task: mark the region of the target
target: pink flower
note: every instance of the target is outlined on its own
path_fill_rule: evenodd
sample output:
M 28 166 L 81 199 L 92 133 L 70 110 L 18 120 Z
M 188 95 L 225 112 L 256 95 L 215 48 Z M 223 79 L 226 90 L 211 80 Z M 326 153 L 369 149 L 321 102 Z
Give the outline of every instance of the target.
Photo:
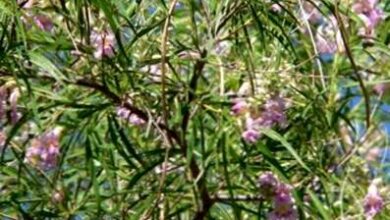
M 282 7 L 278 4 L 275 3 L 271 5 L 271 9 L 273 12 L 280 13 L 282 11 Z
M 364 37 L 374 37 L 375 29 L 378 25 L 383 19 L 384 18 L 383 11 L 379 9 L 374 9 L 372 10 L 366 14 L 359 14 L 360 19 L 363 21 L 364 25 L 359 31 L 359 34 Z
M 317 33 L 315 38 L 316 42 L 317 49 L 319 54 L 333 54 L 337 52 L 337 45 L 335 41 L 324 36 L 318 33 Z
M 390 84 L 388 83 L 378 83 L 380 84 L 376 84 L 373 88 L 373 90 L 376 94 L 381 95 L 387 92 L 390 88 Z
M 25 161 L 43 170 L 47 170 L 52 169 L 57 165 L 57 161 L 60 153 L 59 146 L 59 136 L 61 131 L 60 127 L 55 129 L 41 136 L 32 140 L 31 146 L 27 149 Z
M 364 208 L 364 212 L 366 217 L 366 219 L 373 219 L 374 216 L 380 212 L 383 208 L 384 203 L 382 197 L 381 197 L 375 184 L 373 183 L 369 186 L 368 191 L 368 192 L 364 199 L 364 205 L 363 203 Z
M 366 25 L 372 28 L 375 28 L 384 18 L 384 14 L 382 10 L 383 9 L 377 8 L 372 10 L 367 14 L 367 16 L 369 19 L 369 25 Z
M 33 4 L 34 4 L 34 0 L 18 0 L 18 4 L 22 6 L 22 8 L 28 9 L 26 8 L 32 8 Z
M 260 189 L 265 199 L 272 199 L 273 210 L 267 214 L 267 219 L 272 220 L 293 220 L 298 219 L 298 215 L 297 211 L 295 207 L 295 202 L 291 192 L 292 186 L 279 181 L 271 172 L 265 172 L 259 177 Z
M 54 26 L 52 20 L 48 17 L 44 15 L 37 15 L 33 18 L 35 23 L 41 30 L 45 31 L 50 32 Z
M 279 183 L 277 179 L 272 172 L 265 172 L 260 176 L 258 181 L 259 183 L 261 192 L 264 197 L 269 198 L 275 195 L 277 188 L 277 187 Z
M 260 132 L 257 131 L 252 129 L 248 129 L 250 130 L 247 130 L 242 133 L 242 137 L 246 142 L 251 143 L 256 143 L 259 138 L 261 137 Z
M 105 57 L 113 57 L 115 54 L 114 49 L 115 41 L 115 37 L 113 33 L 111 32 L 104 31 L 103 33 L 98 33 L 94 31 L 93 31 L 91 35 L 91 40 L 92 44 L 95 49 L 94 53 L 94 57 L 97 59 L 101 59 Z
M 352 8 L 358 15 L 364 23 L 364 27 L 362 27 L 359 31 L 359 35 L 360 35 L 365 38 L 373 38 L 374 36 L 375 29 L 378 25 L 384 18 L 384 14 L 382 9 L 379 8 L 377 4 L 378 4 L 377 0 L 359 0 L 354 4 Z
M 128 118 L 130 114 L 130 111 L 127 109 L 123 107 L 117 107 L 116 109 L 116 113 L 118 117 L 125 119 L 129 119 Z
M 273 211 L 268 214 L 267 218 L 270 220 L 293 220 L 298 219 L 298 215 L 296 210 L 294 206 L 295 204 L 294 200 L 291 194 L 291 189 L 293 188 L 289 185 L 283 183 L 279 183 L 277 188 L 276 193 L 273 199 L 273 207 L 274 207 Z
M 274 98 L 267 100 L 263 107 L 263 110 L 258 118 L 255 119 L 251 118 L 247 118 L 246 125 L 249 130 L 249 128 L 257 130 L 263 127 L 268 128 L 266 127 L 271 127 L 277 124 L 283 126 L 287 123 L 287 119 L 285 114 L 284 112 L 286 108 L 284 99 L 279 97 L 274 97 Z
M 368 162 L 370 162 L 377 161 L 377 160 L 379 157 L 381 153 L 381 149 L 377 147 L 375 147 L 370 149 L 369 148 L 368 152 L 367 152 L 365 157 Z
M 216 54 L 222 56 L 222 55 L 226 55 L 229 51 L 230 47 L 230 43 L 227 41 L 219 41 L 215 44 L 215 48 L 214 49 Z
M 241 100 L 237 100 L 239 101 L 236 101 L 234 105 L 232 106 L 231 110 L 231 114 L 235 115 L 235 116 L 243 114 L 245 111 L 246 113 L 247 107 L 248 109 L 248 105 L 245 101 Z
M 246 128 L 247 130 L 251 129 L 258 130 L 260 127 L 261 129 L 261 123 L 256 119 L 251 118 L 253 117 L 247 117 L 246 120 L 246 124 L 245 122 Z
M 148 74 L 153 82 L 161 82 L 161 64 L 154 64 L 152 65 L 148 65 L 141 68 L 140 71 L 144 73 Z
M 276 206 L 287 205 L 293 204 L 293 199 L 291 195 L 291 192 L 292 188 L 290 185 L 282 183 L 279 183 L 276 190 L 276 194 L 274 200 Z
M 0 89 L 0 121 L 5 115 L 5 111 L 6 113 L 5 107 L 6 109 L 7 93 L 8 93 L 6 88 L 5 86 L 1 86 Z
M 117 107 L 116 112 L 117 116 L 125 120 L 134 125 L 141 125 L 145 124 L 145 121 L 136 115 L 132 113 L 131 112 L 131 111 L 126 108 L 122 107 Z
M 286 107 L 284 99 L 278 96 L 268 100 L 267 101 L 264 106 L 265 110 L 261 115 L 261 117 L 266 123 L 277 124 L 281 125 L 285 123 L 286 123 L 286 117 L 284 112 Z
M 11 110 L 10 114 L 11 118 L 11 123 L 14 124 L 19 120 L 21 114 L 19 113 L 17 108 L 18 106 L 18 100 L 20 96 L 20 93 L 18 88 L 14 88 L 11 90 L 12 89 L 5 87 L 7 86 L 1 86 L 0 89 L 0 120 L 4 118 L 5 116 L 7 105 L 7 99 Z
M 20 117 L 20 113 L 17 110 L 17 102 L 20 96 L 20 94 L 19 89 L 15 88 L 11 93 L 9 97 L 9 101 L 11 109 L 11 122 L 14 124 L 18 121 Z
M 4 132 L 2 131 L 0 131 L 0 148 L 1 150 L 4 146 L 6 140 L 6 136 Z
M 145 121 L 136 115 L 135 114 L 131 114 L 129 120 L 130 123 L 134 125 L 140 125 L 145 124 Z
M 255 118 L 249 117 L 246 118 L 246 129 L 242 135 L 243 139 L 249 143 L 255 143 L 261 136 L 260 132 L 261 128 L 268 128 L 273 126 L 277 124 L 281 126 L 285 126 L 287 122 L 286 116 L 284 112 L 286 107 L 284 99 L 277 96 L 271 99 L 267 100 L 263 107 L 263 111 L 261 112 L 260 117 Z M 238 103 L 232 108 L 232 112 L 237 114 L 244 110 L 246 106 L 244 103 Z
M 310 23 L 315 24 L 321 23 L 321 22 L 323 19 L 323 17 L 321 13 L 317 8 L 316 6 L 309 2 L 305 1 L 304 2 L 303 6 L 304 10 L 304 14 L 303 15 L 304 19 L 307 19 Z
M 353 10 L 357 13 L 366 13 L 374 9 L 377 4 L 377 0 L 357 0 L 352 7 Z
M 281 213 L 275 210 L 269 213 L 268 212 L 267 219 L 270 220 L 297 220 L 298 218 L 298 214 L 296 210 L 297 209 L 295 209 L 288 207 L 289 208 L 282 213 Z
M 52 19 L 45 15 L 40 14 L 38 15 L 33 15 L 33 14 L 30 9 L 33 8 L 34 0 L 18 0 L 18 4 L 22 6 L 22 8 L 26 9 L 27 12 L 25 16 L 21 18 L 23 22 L 27 24 L 28 28 L 32 27 L 31 26 L 31 24 L 30 20 L 33 20 L 34 22 L 41 30 L 50 32 L 54 26 L 52 20 Z

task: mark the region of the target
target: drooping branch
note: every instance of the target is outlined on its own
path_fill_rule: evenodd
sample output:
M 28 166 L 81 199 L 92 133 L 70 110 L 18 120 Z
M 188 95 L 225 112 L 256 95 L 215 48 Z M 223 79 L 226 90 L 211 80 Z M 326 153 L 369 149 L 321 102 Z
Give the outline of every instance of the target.
M 63 80 L 64 83 L 66 83 L 92 89 L 99 92 L 114 103 L 114 104 L 121 105 L 145 121 L 151 120 L 146 112 L 124 100 L 119 96 L 113 92 L 107 87 L 91 80 L 82 78 L 82 79 L 71 80 L 69 79 Z M 162 130 L 166 132 L 168 136 L 174 140 L 179 146 L 183 144 L 180 138 L 174 131 L 169 129 L 163 122 L 158 122 L 157 125 Z M 23 77 L 45 80 L 52 82 L 56 82 L 55 78 L 47 75 L 39 76 L 28 75 Z M 0 70 L 0 76 L 14 77 L 14 75 L 10 73 Z

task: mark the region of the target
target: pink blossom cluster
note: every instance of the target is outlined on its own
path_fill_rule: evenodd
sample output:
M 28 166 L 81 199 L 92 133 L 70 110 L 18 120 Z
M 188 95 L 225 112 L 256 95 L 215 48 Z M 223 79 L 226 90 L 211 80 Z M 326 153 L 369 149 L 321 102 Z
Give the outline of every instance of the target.
M 339 29 L 337 19 L 332 15 L 324 16 L 320 10 L 321 4 L 317 1 L 304 1 L 302 7 L 301 16 L 304 21 L 304 27 L 303 31 L 307 36 L 312 34 L 315 42 L 315 46 L 321 59 L 326 62 L 327 61 L 332 61 L 333 57 L 336 52 L 343 52 L 344 48 L 342 42 L 341 33 Z M 313 26 L 314 28 L 310 27 Z
M 101 59 L 106 57 L 110 58 L 114 56 L 115 54 L 115 49 L 114 51 L 115 43 L 115 37 L 113 33 L 108 31 L 99 32 L 95 31 L 93 31 L 91 35 L 91 43 L 95 50 L 94 53 L 94 57 L 97 59 Z
M 367 220 L 373 219 L 375 215 L 377 215 L 383 208 L 384 204 L 383 200 L 378 191 L 378 190 L 377 186 L 373 183 L 369 186 L 368 191 L 364 199 L 364 204 L 363 204 L 365 216 Z
M 53 29 L 54 25 L 52 21 L 52 19 L 45 15 L 39 14 L 41 15 L 35 15 L 33 18 L 34 22 L 41 30 L 49 32 Z
M 132 113 L 131 111 L 124 107 L 117 107 L 116 109 L 116 113 L 118 117 L 129 122 L 131 124 L 136 125 L 138 125 L 136 126 L 145 124 L 145 121 L 141 118 L 137 116 L 138 115 Z
M 31 144 L 26 152 L 25 161 L 26 162 L 34 166 L 43 170 L 49 170 L 55 168 L 57 164 L 60 153 L 60 146 L 59 141 L 60 129 L 56 128 L 38 137 L 33 139 Z
M 53 29 L 54 25 L 52 21 L 52 19 L 47 16 L 42 14 L 34 15 L 30 12 L 28 12 L 26 17 L 22 18 L 22 19 L 27 25 L 31 24 L 29 22 L 29 20 L 32 20 L 35 24 L 39 28 L 44 31 L 50 32 Z M 29 0 L 27 1 L 21 1 L 20 3 L 24 9 L 28 9 L 27 10 L 32 8 L 34 4 L 34 0 Z
M 302 8 L 303 6 L 302 17 L 303 19 L 307 20 L 312 24 L 319 24 L 323 22 L 324 20 L 324 18 L 322 14 L 318 9 L 319 5 L 316 1 L 310 2 L 305 0 L 303 3 Z
M 231 107 L 231 114 L 237 116 L 244 114 L 248 109 L 249 106 L 247 102 L 243 100 L 237 100 L 233 103 L 235 104 Z
M 17 109 L 18 105 L 18 100 L 20 97 L 20 93 L 18 88 L 12 88 L 12 89 L 5 85 L 4 85 L 0 87 L 0 120 L 4 118 L 6 115 L 8 104 L 9 102 L 11 123 L 15 124 L 19 119 L 20 118 L 20 114 Z
M 390 83 L 378 83 L 380 84 L 376 84 L 373 88 L 373 91 L 378 95 L 383 95 L 389 91 L 390 87 Z
M 333 56 L 335 53 L 340 52 L 340 53 L 344 52 L 344 47 L 341 33 L 339 27 L 337 19 L 333 16 L 328 17 L 330 18 L 324 19 L 323 23 L 317 27 L 315 36 L 316 46 L 319 54 L 324 61 L 330 60 L 330 58 L 327 58 Z
M 276 178 L 272 172 L 266 172 L 261 175 L 260 176 L 258 180 L 260 187 L 262 196 L 263 196 L 268 199 L 274 197 L 279 183 L 278 179 Z
M 263 128 L 269 128 L 275 125 L 280 125 L 285 126 L 287 119 L 285 113 L 286 106 L 285 104 L 285 100 L 278 96 L 276 96 L 266 101 L 266 102 L 262 107 L 262 111 L 258 117 L 248 116 L 246 118 L 246 126 L 245 130 L 242 134 L 242 138 L 249 143 L 256 143 L 261 136 L 260 129 Z M 236 116 L 241 115 L 249 111 L 249 106 L 246 102 L 241 100 L 236 102 L 231 109 L 231 113 Z
M 295 202 L 291 192 L 292 188 L 290 185 L 281 182 L 275 177 L 273 173 L 269 172 L 264 172 L 259 178 L 259 183 L 261 192 L 265 199 L 272 201 L 273 206 L 273 210 L 268 213 L 267 219 L 272 220 L 293 220 L 298 219 L 298 215 L 297 211 L 295 207 Z
M 323 36 L 324 35 L 317 34 L 316 37 L 316 44 L 318 52 L 320 55 L 324 55 L 333 54 L 337 52 L 337 44 L 332 40 Z
M 375 33 L 375 29 L 378 25 L 384 18 L 384 14 L 382 9 L 378 6 L 378 0 L 357 0 L 352 7 L 353 11 L 358 14 L 360 18 L 364 23 L 364 27 L 363 27 L 359 30 L 359 34 L 366 39 L 370 39 L 374 37 Z

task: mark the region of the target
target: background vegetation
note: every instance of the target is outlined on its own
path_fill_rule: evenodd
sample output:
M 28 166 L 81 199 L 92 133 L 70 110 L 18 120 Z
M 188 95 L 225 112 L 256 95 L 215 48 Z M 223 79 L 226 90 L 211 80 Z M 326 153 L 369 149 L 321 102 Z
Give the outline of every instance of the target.
M 268 0 L 126 0 L 33 0 L 25 1 L 1 0 L 0 5 L 0 147 L 0 213 L 1 219 L 365 219 L 387 219 L 390 215 L 387 205 L 389 176 L 387 166 L 388 119 L 389 64 L 389 23 L 387 18 L 390 2 L 369 0 Z

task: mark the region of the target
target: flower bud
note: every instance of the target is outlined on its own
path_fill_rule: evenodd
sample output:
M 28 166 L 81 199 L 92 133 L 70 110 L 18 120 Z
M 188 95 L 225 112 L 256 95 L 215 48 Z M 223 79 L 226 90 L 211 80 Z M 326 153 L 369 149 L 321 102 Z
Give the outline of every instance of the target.
M 383 209 L 384 204 L 383 200 L 378 191 L 376 184 L 372 183 L 369 187 L 366 195 L 363 202 L 364 211 L 366 218 L 367 219 L 371 219 Z

